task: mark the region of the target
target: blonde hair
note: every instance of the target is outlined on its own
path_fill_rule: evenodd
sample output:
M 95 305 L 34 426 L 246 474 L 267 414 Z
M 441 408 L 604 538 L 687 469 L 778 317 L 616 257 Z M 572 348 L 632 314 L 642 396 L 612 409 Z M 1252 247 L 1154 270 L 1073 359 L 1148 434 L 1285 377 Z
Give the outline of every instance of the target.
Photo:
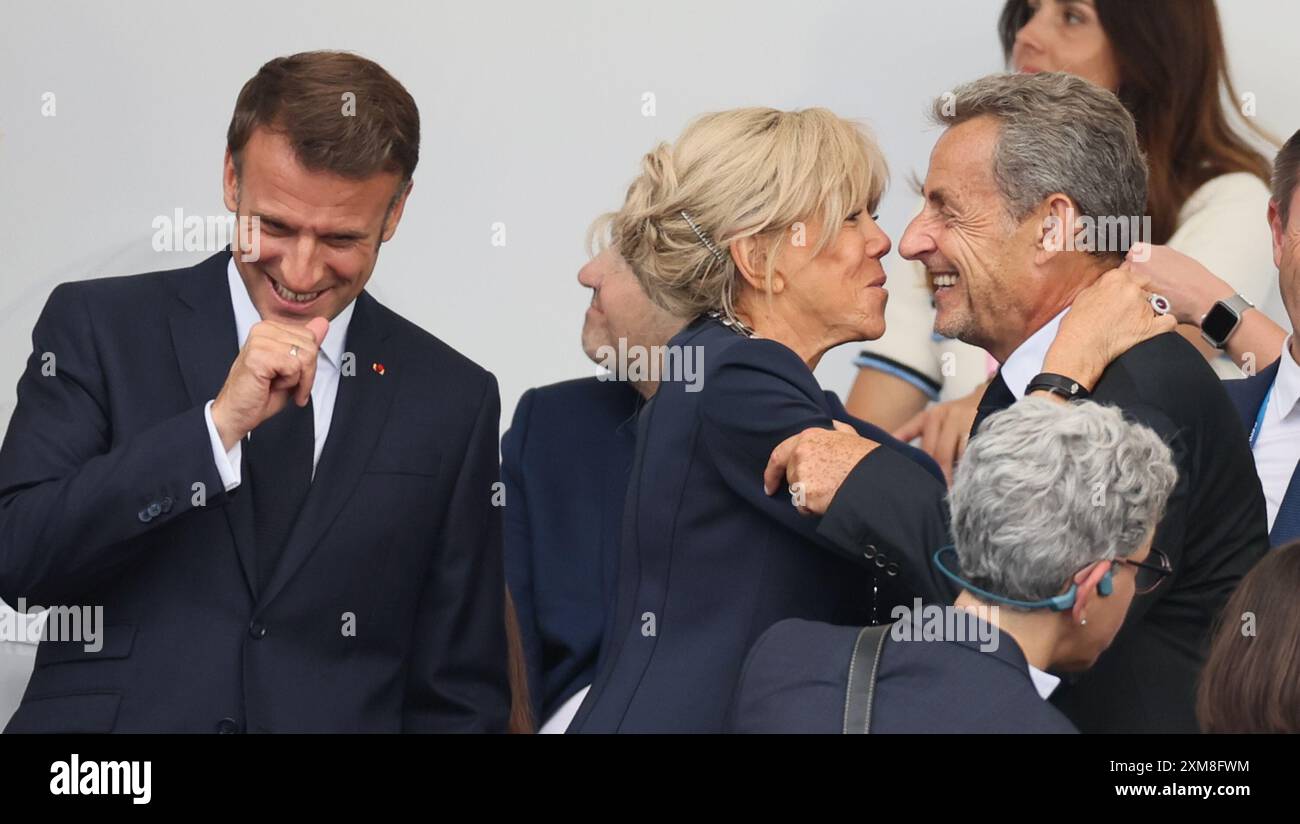
M 797 223 L 818 220 L 824 228 L 812 251 L 818 255 L 836 236 L 835 228 L 857 209 L 874 209 L 888 181 L 885 161 L 873 138 L 861 127 L 821 107 L 788 112 L 767 108 L 744 108 L 703 115 L 691 123 L 674 144 L 661 143 L 643 158 L 641 174 L 630 184 L 621 210 L 598 217 L 588 236 L 601 239 L 594 246 L 612 245 L 624 257 L 651 300 L 673 315 L 689 319 L 715 309 L 734 321 L 734 291 L 739 272 L 727 247 L 734 241 L 752 236 L 766 242 L 760 249 L 766 261 L 766 282 L 771 285 L 775 263 L 774 243 Z

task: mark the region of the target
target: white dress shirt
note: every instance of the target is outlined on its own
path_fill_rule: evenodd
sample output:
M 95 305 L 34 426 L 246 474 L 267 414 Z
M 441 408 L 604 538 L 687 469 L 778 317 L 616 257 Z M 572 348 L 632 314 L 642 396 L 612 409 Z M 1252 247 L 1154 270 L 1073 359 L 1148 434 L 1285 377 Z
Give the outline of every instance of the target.
M 1059 684 L 1061 679 L 1058 677 L 1037 668 L 1030 664 L 1028 666 L 1030 676 L 1036 690 L 1042 699 L 1047 700 Z
M 313 408 L 314 432 L 313 476 L 329 431 L 336 399 L 346 336 L 355 305 L 355 299 L 330 323 L 327 334 L 318 351 L 317 369 L 311 392 Z M 250 297 L 232 256 L 228 266 L 228 282 L 237 330 L 238 347 L 242 350 L 252 327 L 262 319 Z M 242 441 L 238 442 L 227 452 L 212 419 L 211 408 L 214 401 L 209 401 L 204 408 L 215 463 L 226 491 L 236 488 L 241 482 Z
M 566 732 L 585 698 L 591 689 L 591 685 L 587 685 L 566 700 L 554 713 L 551 717 L 544 722 L 538 730 L 537 734 L 561 734 Z
M 1045 357 L 1056 336 L 1063 317 L 1068 311 L 1068 306 L 1033 334 L 1011 353 L 1001 367 L 1001 375 L 1009 389 L 1017 400 L 1023 397 L 1028 386 L 1032 379 L 1042 372 L 1042 368 Z
M 1292 338 L 1288 337 L 1284 345 L 1275 381 L 1253 449 L 1254 460 L 1266 501 L 1268 527 L 1271 531 L 1282 502 L 1300 459 L 1300 410 L 1296 407 L 1300 398 L 1300 368 L 1291 351 Z

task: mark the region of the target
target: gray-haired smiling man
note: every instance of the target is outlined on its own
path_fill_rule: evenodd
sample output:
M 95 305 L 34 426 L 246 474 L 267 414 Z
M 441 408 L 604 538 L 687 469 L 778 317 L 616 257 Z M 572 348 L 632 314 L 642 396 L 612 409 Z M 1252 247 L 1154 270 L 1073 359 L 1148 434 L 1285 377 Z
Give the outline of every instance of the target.
M 34 673 L 8 731 L 492 731 L 505 729 L 508 701 L 500 514 L 490 501 L 497 478 L 498 390 L 493 376 L 366 293 L 381 247 L 398 229 L 419 153 L 420 114 L 400 82 L 370 60 L 342 52 L 311 52 L 270 60 L 243 86 L 228 130 L 223 187 L 229 209 L 260 221 L 260 254 L 255 261 L 225 250 L 189 269 L 63 284 L 53 291 L 32 334 L 34 344 L 0 456 L 0 597 L 10 603 L 103 605 L 103 648 L 48 641 L 39 646 Z
M 1236 584 L 1267 548 L 1265 507 L 1245 433 L 1214 373 L 1194 348 L 1176 333 L 1161 334 L 1134 346 L 1106 367 L 1092 386 L 1077 376 L 1044 376 L 1044 357 L 1075 297 L 1123 260 L 1125 249 L 1063 250 L 1052 246 L 1052 225 L 1076 215 L 1111 220 L 1144 214 L 1146 170 L 1132 118 L 1114 95 L 1075 76 L 1048 72 L 1036 75 L 995 75 L 967 84 L 934 104 L 934 119 L 947 128 L 934 148 L 924 186 L 925 208 L 907 228 L 898 248 L 904 257 L 921 261 L 936 281 L 936 331 L 985 348 L 1002 366 L 983 398 L 976 423 L 1047 382 L 1058 391 L 1121 407 L 1129 418 L 1152 428 L 1170 445 L 1180 476 L 1154 541 L 1153 556 L 1166 558 L 1173 570 L 1167 583 L 1150 596 L 1138 596 L 1116 640 L 1093 669 L 1055 692 L 1052 699 L 1083 732 L 1195 732 L 1194 687 L 1212 620 Z M 850 434 L 817 429 L 798 434 L 775 450 L 768 475 L 802 483 L 812 512 L 825 515 L 820 530 L 849 550 L 872 546 L 900 565 L 901 573 L 929 600 L 950 602 L 957 592 L 932 564 L 932 553 L 949 542 L 944 486 L 875 444 Z M 1080 490 L 1078 494 L 1118 494 L 1117 490 Z

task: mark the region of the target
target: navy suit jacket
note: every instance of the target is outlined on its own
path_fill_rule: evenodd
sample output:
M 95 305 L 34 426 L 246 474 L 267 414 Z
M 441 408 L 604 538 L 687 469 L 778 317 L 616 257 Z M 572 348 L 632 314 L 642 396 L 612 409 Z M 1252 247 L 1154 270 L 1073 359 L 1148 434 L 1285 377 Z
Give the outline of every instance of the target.
M 1223 381 L 1222 385 L 1227 393 L 1244 426 L 1248 432 L 1253 429 L 1259 410 L 1270 388 L 1276 379 L 1279 370 L 1280 360 L 1276 360 L 1255 375 L 1241 379 Z
M 1023 652 L 1008 633 L 999 633 L 997 648 L 983 652 L 978 640 L 896 640 L 890 631 L 882 650 L 871 714 L 871 733 L 1077 733 L 1076 729 L 1060 711 L 1040 697 L 1032 681 Z M 789 619 L 771 626 L 755 644 L 747 660 L 738 687 L 729 730 L 744 733 L 842 733 L 850 664 L 860 628 Z
M 744 657 L 756 637 L 777 620 L 794 616 L 845 624 L 871 621 L 874 584 L 880 584 L 882 613 L 912 594 L 895 590 L 890 561 L 858 548 L 844 553 L 816 534 L 818 519 L 799 515 L 786 489 L 770 497 L 763 492 L 763 473 L 772 450 L 783 440 L 810 427 L 831 428 L 833 418 L 855 424 L 863 434 L 918 465 L 933 481 L 943 477 L 928 456 L 847 415 L 835 396 L 824 391 L 796 353 L 774 341 L 741 337 L 715 320 L 701 318 L 674 337 L 670 346 L 695 347 L 701 361 L 700 381 L 666 379 L 639 415 L 636 450 L 623 521 L 617 603 L 603 641 L 596 681 L 569 729 L 576 732 L 721 732 Z
M 1261 407 L 1271 387 L 1276 379 L 1280 365 L 1279 359 L 1255 375 L 1243 379 L 1223 381 L 1223 385 L 1239 415 L 1245 428 L 1249 433 L 1253 429 Z M 1291 478 L 1279 509 L 1279 521 L 1282 513 L 1300 509 L 1300 466 L 1298 466 Z M 1274 546 L 1287 542 L 1285 538 L 1277 538 L 1270 534 L 1270 542 Z
M 511 428 L 502 439 L 502 474 L 506 490 L 505 523 L 505 571 L 517 612 L 535 718 L 545 720 L 580 689 L 593 682 L 601 638 L 614 597 L 623 503 L 635 445 L 635 415 L 642 399 L 629 382 L 602 381 L 591 377 L 528 390 L 517 405 Z
M 89 653 L 81 642 L 42 641 L 23 701 L 8 724 L 8 731 L 377 731 L 502 730 L 509 710 L 499 510 L 493 507 L 499 401 L 493 376 L 362 292 L 356 301 L 331 428 L 302 512 L 266 589 L 258 592 L 251 495 L 242 485 L 227 495 L 217 472 L 202 408 L 220 390 L 238 350 L 225 251 L 189 269 L 63 284 L 53 291 L 33 332 L 34 350 L 18 386 L 18 402 L 0 452 L 0 596 L 9 603 L 103 606 L 102 650 Z M 44 377 L 45 352 L 55 355 L 56 375 Z M 355 374 L 347 375 L 347 353 L 355 357 Z

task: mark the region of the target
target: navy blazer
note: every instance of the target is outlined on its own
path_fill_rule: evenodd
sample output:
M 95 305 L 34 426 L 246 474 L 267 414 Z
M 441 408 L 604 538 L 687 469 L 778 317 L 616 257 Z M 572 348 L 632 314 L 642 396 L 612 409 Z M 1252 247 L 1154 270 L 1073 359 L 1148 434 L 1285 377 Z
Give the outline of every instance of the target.
M 877 428 L 850 418 L 834 395 L 823 391 L 808 368 L 793 351 L 775 341 L 742 337 L 715 320 L 700 318 L 674 337 L 669 346 L 694 348 L 702 362 L 701 380 L 693 384 L 670 374 L 639 415 L 636 450 L 624 516 L 617 604 L 602 644 L 597 679 L 569 729 L 576 732 L 721 732 L 744 656 L 759 634 L 782 618 L 799 617 L 847 624 L 871 621 L 874 585 L 880 584 L 881 613 L 912 595 L 895 587 L 889 560 L 858 548 L 845 552 L 816 534 L 818 519 L 799 515 L 786 489 L 770 497 L 763 492 L 763 473 L 773 449 L 783 440 L 810 427 L 831 428 L 834 418 L 854 424 L 865 435 L 927 470 L 933 480 L 943 478 L 932 460 Z
M 635 416 L 642 398 L 629 382 L 605 381 L 592 377 L 527 390 L 518 403 L 511 427 L 502 440 L 502 474 L 506 489 L 505 524 L 505 570 L 517 612 L 535 718 L 545 720 L 580 689 L 593 683 L 601 637 L 614 597 L 622 510 L 635 442 Z
M 1243 379 L 1223 381 L 1223 385 L 1248 432 L 1253 430 L 1260 410 L 1270 389 L 1275 381 L 1280 367 L 1280 358 L 1257 374 Z M 1285 529 L 1278 530 L 1284 512 L 1300 511 L 1300 466 L 1296 466 L 1279 507 L 1279 517 L 1275 520 L 1274 529 L 1285 533 Z M 1289 536 L 1270 533 L 1270 544 L 1275 547 L 1288 542 Z
M 1024 654 L 1008 632 L 997 633 L 997 647 L 983 652 L 979 640 L 928 640 L 895 638 L 891 629 L 881 654 L 871 714 L 871 733 L 1078 733 L 1066 717 L 1036 692 Z M 842 733 L 849 669 L 860 628 L 791 619 L 774 624 L 759 639 L 748 656 L 737 689 L 729 731 L 744 733 Z
M 63 284 L 53 291 L 33 331 L 34 350 L 18 386 L 18 402 L 0 452 L 0 596 L 9 603 L 103 606 L 103 649 L 90 653 L 77 641 L 41 642 L 29 685 L 7 731 L 147 732 L 503 730 L 509 708 L 499 510 L 491 505 L 491 489 L 497 478 L 498 391 L 493 376 L 362 292 L 356 300 L 331 428 L 300 516 L 266 589 L 258 592 L 251 495 L 241 486 L 226 494 L 213 459 L 203 406 L 218 393 L 237 354 L 237 333 L 227 280 L 228 251 L 187 269 Z M 57 374 L 43 377 L 44 353 L 54 353 Z
M 1253 429 L 1260 408 L 1270 388 L 1276 380 L 1280 365 L 1280 358 L 1255 375 L 1241 379 L 1223 380 L 1222 384 L 1248 433 Z

